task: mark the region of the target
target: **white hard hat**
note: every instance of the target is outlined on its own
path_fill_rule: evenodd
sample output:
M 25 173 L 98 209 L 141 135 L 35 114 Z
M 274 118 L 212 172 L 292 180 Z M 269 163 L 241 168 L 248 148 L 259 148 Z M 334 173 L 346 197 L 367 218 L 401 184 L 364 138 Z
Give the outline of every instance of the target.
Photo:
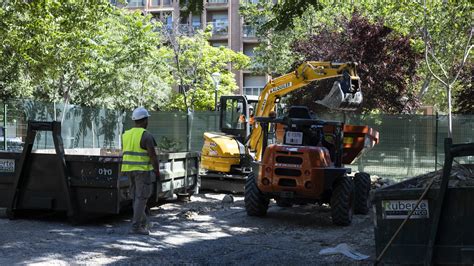
M 147 110 L 143 107 L 139 107 L 135 109 L 132 114 L 132 120 L 134 121 L 149 117 L 150 115 Z

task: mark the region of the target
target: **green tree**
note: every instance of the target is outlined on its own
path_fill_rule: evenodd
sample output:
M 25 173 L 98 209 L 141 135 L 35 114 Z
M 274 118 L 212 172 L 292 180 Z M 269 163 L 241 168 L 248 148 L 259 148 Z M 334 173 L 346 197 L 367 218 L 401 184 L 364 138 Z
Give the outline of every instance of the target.
M 14 1 L 4 2 L 0 9 L 0 43 L 3 47 L 0 57 L 0 77 L 1 97 L 6 98 L 31 96 L 36 99 L 50 102 L 61 101 L 90 106 L 98 105 L 110 108 L 130 109 L 139 105 L 143 105 L 153 109 L 159 109 L 164 105 L 171 89 L 166 80 L 170 78 L 165 55 L 158 47 L 162 42 L 161 36 L 154 30 L 155 26 L 150 21 L 150 17 L 113 7 L 105 0 L 86 1 L 82 0 L 70 1 L 56 1 Z
M 226 95 L 231 94 L 238 88 L 235 82 L 234 73 L 229 69 L 239 70 L 247 66 L 249 61 L 248 57 L 224 47 L 214 47 L 209 44 L 208 40 L 211 36 L 212 29 L 210 27 L 203 31 L 199 30 L 192 36 L 188 36 L 181 34 L 177 28 L 172 31 L 164 30 L 168 37 L 168 41 L 169 45 L 163 46 L 160 50 L 167 54 L 170 53 L 173 55 L 170 61 L 170 70 L 173 74 L 173 84 L 179 88 L 179 92 L 173 92 L 171 103 L 168 106 L 169 109 L 188 110 L 214 110 L 214 100 L 215 86 L 212 79 L 211 74 L 218 71 L 221 75 L 221 78 L 218 95 Z
M 288 27 L 280 27 L 273 23 L 284 15 L 276 11 L 282 9 L 261 1 L 256 5 L 248 4 L 240 9 L 246 23 L 255 25 L 262 39 L 262 44 L 256 49 L 254 62 L 258 62 L 259 69 L 267 73 L 283 73 L 291 70 L 291 62 L 301 59 L 291 51 L 292 43 L 300 42 L 317 33 L 328 26 L 333 26 L 337 32 L 342 30 L 342 20 L 350 18 L 353 12 L 357 11 L 372 22 L 383 21 L 384 25 L 403 35 L 410 37 L 410 43 L 415 51 L 424 51 L 423 30 L 426 24 L 430 31 L 431 42 L 435 47 L 443 48 L 443 53 L 437 53 L 441 61 L 446 63 L 452 61 L 452 55 L 455 51 L 455 43 L 466 43 L 469 36 L 468 32 L 472 24 L 472 2 L 468 1 L 431 1 L 427 3 L 427 18 L 425 22 L 423 3 L 415 1 L 375 1 L 364 0 L 360 1 L 343 2 L 325 1 L 300 1 L 308 2 L 305 8 L 287 16 L 283 20 L 291 17 L 292 23 L 281 24 Z M 415 83 L 418 98 L 425 104 L 436 106 L 440 110 L 447 110 L 446 93 L 439 83 L 433 82 L 433 77 L 425 64 L 421 64 L 417 69 L 421 80 Z M 467 87 L 461 80 L 453 89 L 455 94 Z M 441 71 L 437 66 L 433 66 L 436 71 Z M 450 32 L 444 33 L 448 28 Z M 281 1 L 290 3 L 292 1 Z M 448 40 L 453 40 L 452 44 Z
M 413 89 L 417 78 L 416 71 L 418 64 L 422 58 L 421 53 L 414 50 L 410 44 L 410 39 L 398 33 L 387 27 L 380 21 L 376 23 L 369 21 L 358 13 L 354 13 L 350 20 L 343 22 L 343 31 L 338 31 L 330 26 L 323 28 L 320 32 L 307 39 L 294 44 L 293 49 L 304 58 L 303 61 L 335 61 L 344 62 L 349 61 L 358 63 L 358 71 L 361 81 L 361 86 L 364 97 L 361 107 L 363 111 L 379 110 L 385 113 L 412 113 L 419 105 Z M 334 80 L 322 81 L 308 85 L 312 88 L 303 94 L 296 94 L 292 99 L 293 104 L 301 104 L 320 109 L 314 102 L 328 94 Z
M 474 46 L 472 39 L 474 32 L 474 27 L 472 23 L 472 18 L 466 18 L 460 15 L 460 10 L 467 10 L 472 11 L 472 6 L 467 4 L 453 5 L 448 5 L 445 3 L 439 7 L 436 18 L 430 18 L 429 15 L 426 0 L 424 3 L 424 26 L 423 34 L 425 45 L 425 62 L 430 74 L 443 86 L 446 94 L 446 101 L 448 108 L 448 137 L 452 138 L 452 114 L 453 108 L 452 95 L 458 81 L 464 81 L 459 78 L 468 59 L 473 57 L 471 51 Z M 446 23 L 439 29 L 434 27 L 430 20 L 441 21 Z M 435 38 L 430 33 L 441 34 Z

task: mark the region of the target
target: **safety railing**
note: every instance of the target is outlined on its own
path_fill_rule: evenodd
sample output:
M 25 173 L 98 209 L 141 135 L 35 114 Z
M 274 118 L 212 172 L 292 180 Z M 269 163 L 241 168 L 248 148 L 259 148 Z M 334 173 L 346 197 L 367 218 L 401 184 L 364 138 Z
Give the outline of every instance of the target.
M 213 22 L 208 22 L 207 25 L 212 25 L 212 31 L 213 35 L 220 35 L 218 36 L 227 35 L 228 33 L 228 22 L 226 21 L 217 21 Z
M 245 38 L 255 38 L 256 36 L 256 28 L 250 25 L 243 25 L 242 30 L 242 36 Z

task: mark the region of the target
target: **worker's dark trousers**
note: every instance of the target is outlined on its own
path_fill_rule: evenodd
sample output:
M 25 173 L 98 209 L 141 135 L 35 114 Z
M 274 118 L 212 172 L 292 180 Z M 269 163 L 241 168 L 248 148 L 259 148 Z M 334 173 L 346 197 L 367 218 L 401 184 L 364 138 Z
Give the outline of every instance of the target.
M 129 176 L 131 197 L 133 200 L 133 212 L 132 227 L 136 229 L 143 228 L 147 227 L 148 219 L 145 211 L 148 199 L 152 193 L 152 183 L 155 178 L 155 174 L 151 171 L 133 171 L 125 173 Z

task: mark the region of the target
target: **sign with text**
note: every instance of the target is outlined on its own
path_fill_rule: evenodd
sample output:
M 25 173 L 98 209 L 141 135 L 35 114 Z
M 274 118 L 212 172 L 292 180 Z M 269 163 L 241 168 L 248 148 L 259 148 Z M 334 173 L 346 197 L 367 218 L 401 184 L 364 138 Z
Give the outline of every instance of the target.
M 408 215 L 415 207 L 417 200 L 386 200 L 382 202 L 382 219 L 405 219 Z M 425 219 L 429 218 L 429 207 L 428 200 L 422 200 L 413 213 L 409 219 Z
M 14 173 L 15 171 L 15 160 L 13 159 L 0 159 L 0 172 Z

